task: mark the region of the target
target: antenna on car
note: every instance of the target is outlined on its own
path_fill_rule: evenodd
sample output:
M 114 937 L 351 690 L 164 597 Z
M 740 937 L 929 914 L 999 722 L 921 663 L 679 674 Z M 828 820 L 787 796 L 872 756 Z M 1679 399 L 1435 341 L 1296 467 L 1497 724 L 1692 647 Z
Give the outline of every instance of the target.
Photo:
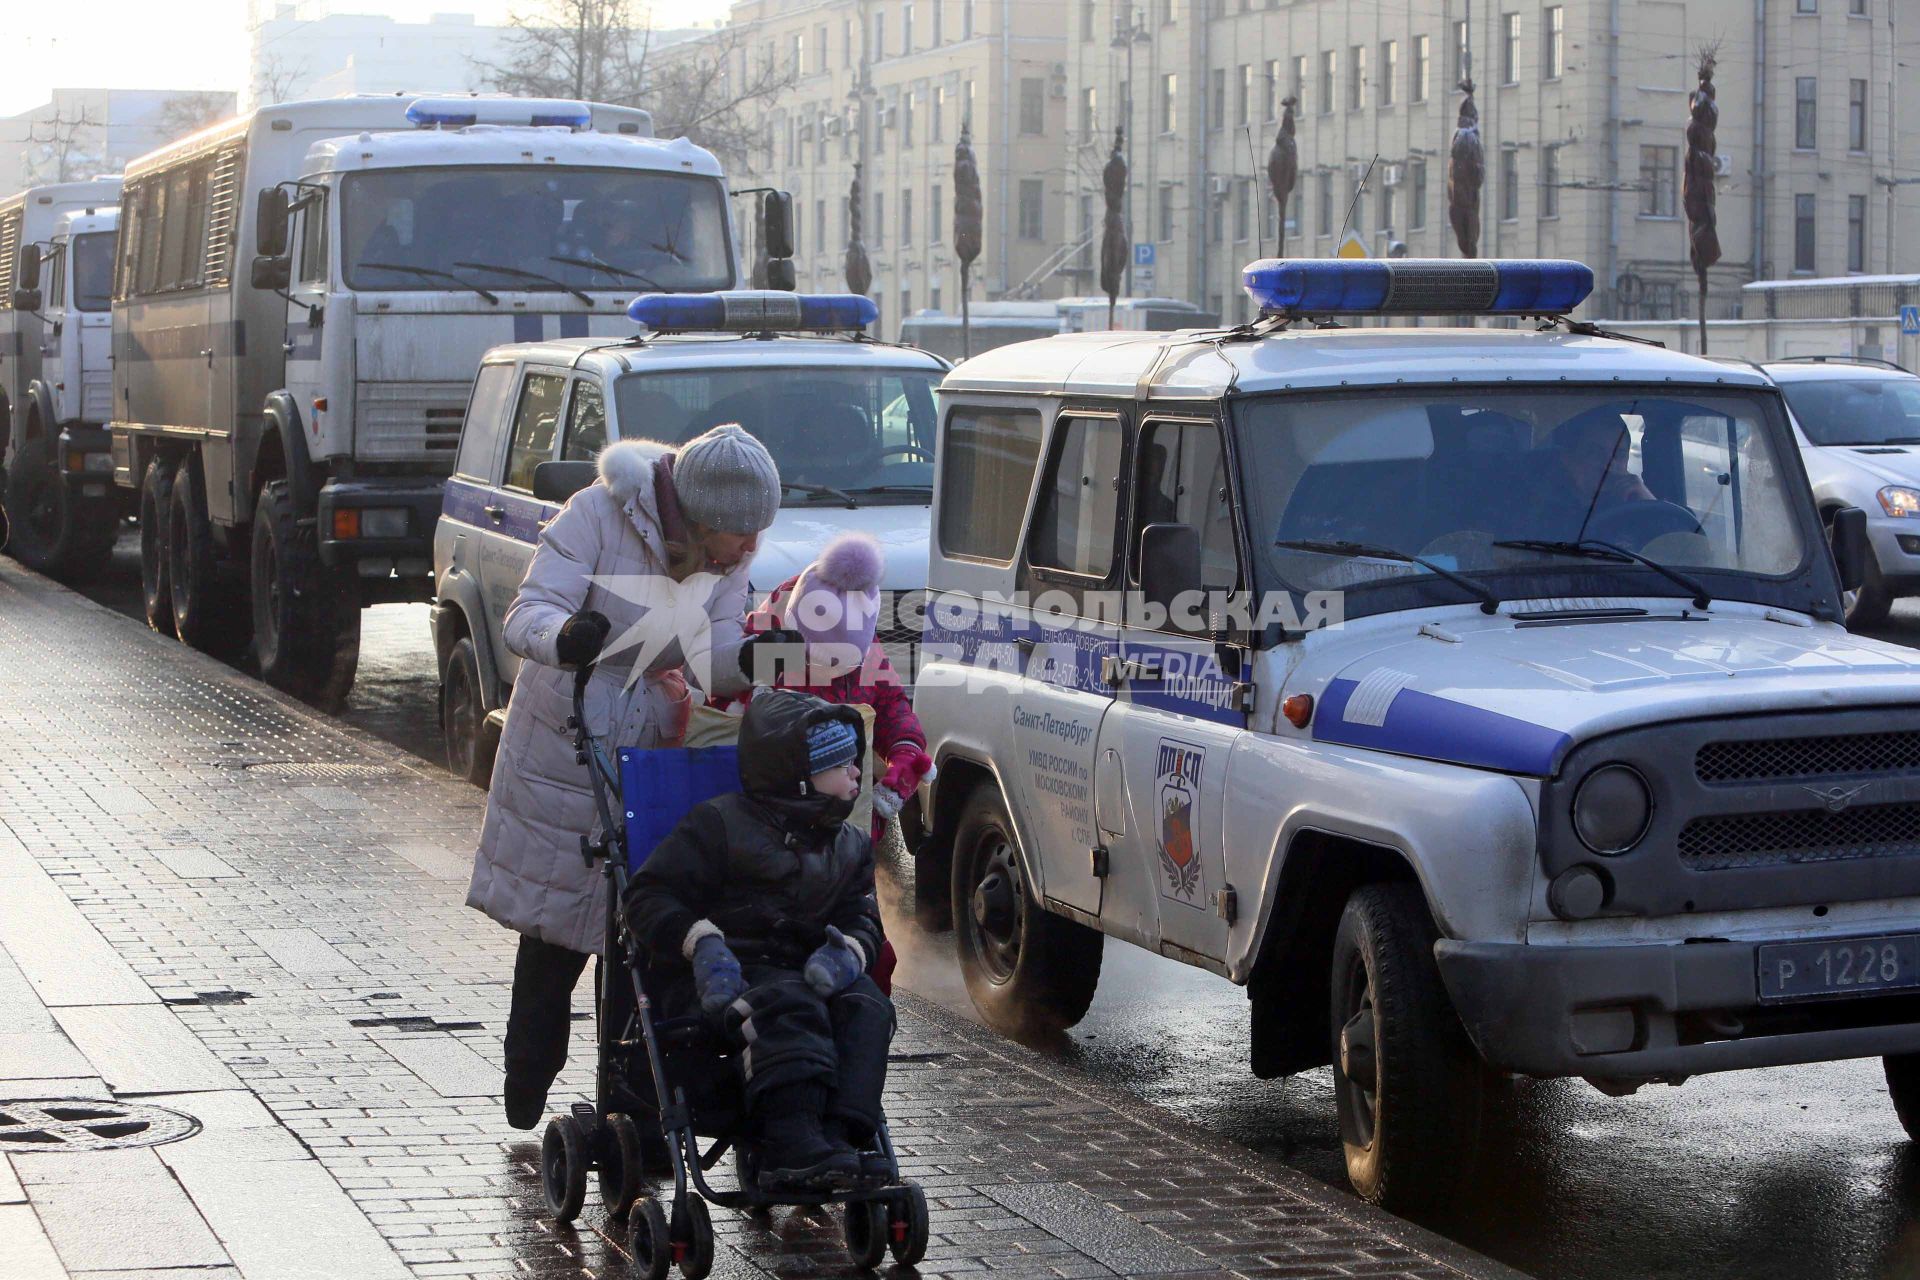
M 1376 152 L 1356 186 L 1339 236 L 1336 240 L 1336 245 L 1343 242 L 1347 233 L 1351 230 L 1352 220 L 1357 209 L 1358 201 L 1366 186 L 1371 174 L 1379 159 L 1379 153 Z

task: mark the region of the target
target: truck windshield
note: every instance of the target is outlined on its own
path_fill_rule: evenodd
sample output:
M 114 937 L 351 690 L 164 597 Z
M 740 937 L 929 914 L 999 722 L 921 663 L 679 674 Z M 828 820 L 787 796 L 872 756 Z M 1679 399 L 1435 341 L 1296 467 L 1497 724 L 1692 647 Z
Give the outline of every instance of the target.
M 698 291 L 729 288 L 733 282 L 723 191 L 716 179 L 640 170 L 444 167 L 363 172 L 346 177 L 342 211 L 343 279 L 350 289 L 448 291 L 446 272 L 490 289 L 543 291 L 580 288 L 632 293 L 646 289 Z
M 1760 396 L 1658 387 L 1556 388 L 1250 396 L 1236 412 L 1253 554 L 1273 588 L 1297 591 L 1343 590 L 1349 617 L 1472 598 L 1435 566 L 1509 600 L 1633 595 L 1689 597 L 1696 583 L 1715 599 L 1746 599 L 1809 611 L 1818 598 L 1806 566 L 1817 528 L 1797 469 L 1783 462 L 1784 419 Z
M 1782 382 L 1782 393 L 1809 442 L 1823 446 L 1920 442 L 1920 377 L 1874 377 L 1853 379 L 1840 378 Z
M 71 261 L 74 275 L 74 297 L 76 309 L 85 312 L 100 312 L 109 310 L 112 290 L 113 263 L 116 235 L 110 232 L 94 232 L 78 235 L 73 242 Z
M 789 490 L 786 501 L 790 506 L 847 500 L 928 501 L 931 494 L 935 416 L 933 389 L 942 374 L 940 370 L 813 365 L 639 372 L 620 377 L 614 389 L 621 436 L 678 444 L 723 423 L 737 423 L 767 445 Z

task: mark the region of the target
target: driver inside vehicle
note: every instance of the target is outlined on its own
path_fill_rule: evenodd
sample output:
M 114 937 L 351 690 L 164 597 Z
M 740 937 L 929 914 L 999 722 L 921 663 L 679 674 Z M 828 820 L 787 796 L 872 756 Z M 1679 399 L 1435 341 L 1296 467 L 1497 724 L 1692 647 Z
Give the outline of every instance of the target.
M 1605 406 L 1581 412 L 1560 425 L 1553 433 L 1547 446 L 1544 470 L 1526 524 L 1527 536 L 1572 540 L 1589 535 L 1597 519 L 1628 504 L 1659 500 L 1638 475 L 1629 470 L 1632 437 L 1619 411 Z

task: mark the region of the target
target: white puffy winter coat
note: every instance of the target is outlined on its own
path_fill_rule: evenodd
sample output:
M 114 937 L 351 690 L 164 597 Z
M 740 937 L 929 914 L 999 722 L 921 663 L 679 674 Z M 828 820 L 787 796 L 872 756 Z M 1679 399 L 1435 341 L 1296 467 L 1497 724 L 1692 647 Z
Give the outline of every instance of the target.
M 667 551 L 656 499 L 655 464 L 670 448 L 642 440 L 611 444 L 599 458 L 600 480 L 577 493 L 544 529 L 534 558 L 504 621 L 505 645 L 525 660 L 513 688 L 466 903 L 513 930 L 584 953 L 603 950 L 606 882 L 581 858 L 579 838 L 597 825 L 590 783 L 566 725 L 572 713 L 573 673 L 559 669 L 555 642 L 565 620 L 583 608 L 598 610 L 612 623 L 608 649 L 585 690 L 588 722 L 608 748 L 674 746 L 684 734 L 691 708 L 686 658 L 677 643 L 651 656 L 641 677 L 629 686 L 635 650 L 614 651 L 621 636 L 651 611 L 634 585 L 667 576 Z M 697 575 L 682 586 L 677 615 L 702 605 L 683 592 L 697 592 L 711 628 L 710 697 L 736 693 L 747 686 L 738 669 L 744 616 L 749 600 L 748 561 L 721 576 Z

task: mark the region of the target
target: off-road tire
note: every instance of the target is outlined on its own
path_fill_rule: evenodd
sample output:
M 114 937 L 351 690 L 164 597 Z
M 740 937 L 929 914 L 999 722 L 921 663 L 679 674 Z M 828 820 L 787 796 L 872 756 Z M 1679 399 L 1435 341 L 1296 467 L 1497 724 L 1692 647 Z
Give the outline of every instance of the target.
M 197 453 L 183 458 L 175 472 L 167 515 L 167 574 L 174 625 L 179 638 L 196 649 L 227 659 L 243 652 L 250 638 L 248 631 L 249 616 L 240 598 L 235 576 L 223 565 L 214 541 L 205 496 L 205 483 Z
M 1002 798 L 994 784 L 982 784 L 966 798 L 956 829 L 952 868 L 952 911 L 957 952 L 969 996 L 988 1024 L 1012 1035 L 1045 1038 L 1075 1025 L 1085 1015 L 1096 990 L 1104 945 L 1103 934 L 1041 908 L 1019 870 L 1018 844 Z M 976 909 L 976 892 L 994 872 L 1011 895 L 1012 920 L 1005 929 L 983 924 Z M 1006 937 L 1013 945 L 997 952 L 989 939 Z
M 474 785 L 488 788 L 497 747 L 497 737 L 489 731 L 476 652 L 471 638 L 463 636 L 453 644 L 442 672 L 440 695 L 440 714 L 449 771 Z
M 1910 1140 L 1920 1142 L 1920 1053 L 1888 1056 L 1882 1060 L 1890 1095 L 1897 1115 Z
M 287 482 L 275 480 L 263 486 L 256 503 L 250 560 L 255 653 L 261 676 L 270 683 L 329 711 L 338 710 L 352 689 L 360 639 L 360 607 L 357 578 L 351 570 L 334 569 L 321 562 L 314 523 L 297 519 Z
M 1460 1184 L 1476 1150 L 1488 1074 L 1456 1016 L 1432 955 L 1436 932 L 1419 887 L 1405 882 L 1362 885 L 1349 897 L 1335 936 L 1332 958 L 1331 1021 L 1336 1107 L 1349 1178 L 1360 1197 L 1398 1212 L 1419 1212 L 1443 1206 Z M 1344 1072 L 1343 1034 L 1358 995 L 1354 983 L 1364 984 L 1372 1009 L 1374 1061 L 1371 1115 L 1364 1119 L 1355 1104 L 1356 1090 Z
M 176 629 L 172 606 L 168 551 L 166 539 L 175 473 L 174 464 L 169 460 L 154 455 L 145 469 L 140 490 L 139 513 L 142 588 L 145 616 L 151 628 L 164 635 L 176 635 Z

